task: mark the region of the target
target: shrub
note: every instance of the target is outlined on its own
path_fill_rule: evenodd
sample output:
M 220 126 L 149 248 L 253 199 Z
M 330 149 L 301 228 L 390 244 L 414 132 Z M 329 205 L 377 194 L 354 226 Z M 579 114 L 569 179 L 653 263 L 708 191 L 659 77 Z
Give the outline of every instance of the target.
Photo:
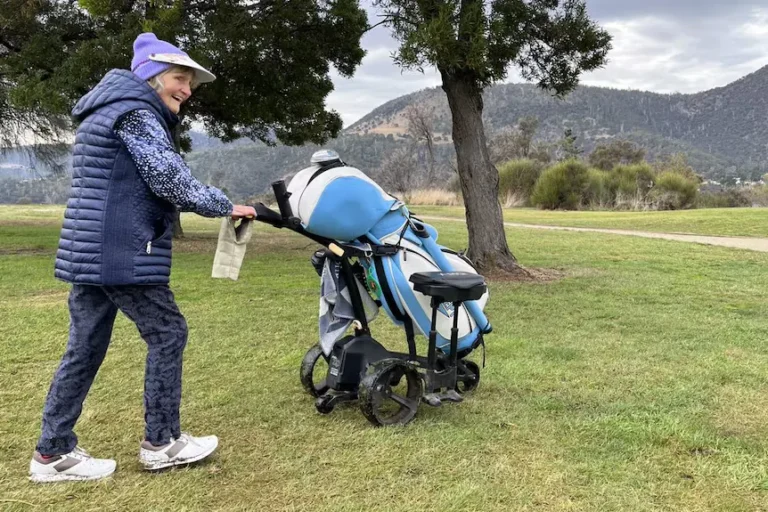
M 748 188 L 745 192 L 750 200 L 752 206 L 757 206 L 764 207 L 768 206 L 768 185 L 757 186 Z
M 587 205 L 591 208 L 596 209 L 603 209 L 611 207 L 615 201 L 615 197 L 610 187 L 610 174 L 599 169 L 589 169 L 587 184 L 583 199 L 583 204 Z
M 667 155 L 661 158 L 655 165 L 657 174 L 660 174 L 666 172 L 672 172 L 678 174 L 695 183 L 701 183 L 703 180 L 688 163 L 686 155 L 678 152 L 677 154 Z
M 538 162 L 528 159 L 520 159 L 507 162 L 498 167 L 499 175 L 499 195 L 503 202 L 512 197 L 518 198 L 524 203 L 528 201 L 539 177 L 541 175 L 542 165 Z
M 698 186 L 696 182 L 683 176 L 682 174 L 667 171 L 658 175 L 655 186 L 652 191 L 651 198 L 655 203 L 659 210 L 672 210 L 688 208 L 694 206 L 698 191 Z
M 459 196 L 463 195 L 462 194 L 461 186 L 459 176 L 457 173 L 454 173 L 447 183 L 446 188 L 449 192 L 453 193 Z
M 588 168 L 584 163 L 574 159 L 570 159 L 552 166 L 544 171 L 537 182 L 531 197 L 532 204 L 545 209 L 575 209 L 579 207 L 582 201 L 583 194 L 588 184 Z
M 598 144 L 588 158 L 591 165 L 599 169 L 607 171 L 620 164 L 637 164 L 642 162 L 645 157 L 645 150 L 634 143 L 623 139 L 616 139 L 609 142 L 605 142 Z
M 652 167 L 646 163 L 626 165 L 617 165 L 610 171 L 609 186 L 612 192 L 616 196 L 631 197 L 638 197 L 644 200 L 654 183 L 654 172 Z
M 742 189 L 732 189 L 716 191 L 704 191 L 699 194 L 697 201 L 697 207 L 702 208 L 719 208 L 742 207 L 748 207 L 752 205 L 752 200 L 749 196 L 749 191 Z

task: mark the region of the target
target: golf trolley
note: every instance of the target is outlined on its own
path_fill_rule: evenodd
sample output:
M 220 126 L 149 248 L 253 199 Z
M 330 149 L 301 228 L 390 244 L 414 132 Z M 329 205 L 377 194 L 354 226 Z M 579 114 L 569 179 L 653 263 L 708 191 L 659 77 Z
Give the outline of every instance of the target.
M 431 323 L 427 332 L 428 344 L 426 357 L 417 354 L 414 324 L 424 333 L 425 328 L 419 323 L 413 299 L 391 285 L 395 282 L 385 276 L 384 261 L 405 250 L 401 244 L 382 243 L 369 237 L 362 237 L 351 242 L 343 242 L 310 232 L 299 217 L 294 216 L 285 183 L 281 180 L 272 184 L 279 213 L 260 203 L 256 205 L 257 220 L 278 228 L 286 228 L 319 243 L 325 248 L 313 254 L 313 263 L 318 271 L 328 258 L 339 267 L 339 273 L 347 283 L 361 282 L 369 292 L 373 288 L 379 298 L 376 302 L 384 307 L 395 322 L 405 328 L 408 353 L 390 351 L 372 337 L 359 286 L 347 286 L 354 316 L 352 323 L 355 332 L 336 341 L 329 355 L 323 352 L 319 344 L 312 346 L 304 356 L 300 369 L 301 385 L 315 400 L 315 407 L 320 414 L 328 414 L 340 403 L 357 400 L 362 413 L 374 425 L 405 425 L 415 417 L 420 402 L 435 407 L 447 402 L 462 402 L 464 394 L 475 389 L 480 381 L 480 366 L 467 358 L 473 349 L 483 344 L 483 335 L 491 331 L 489 323 L 475 325 L 469 318 L 473 310 L 465 306 L 484 297 L 488 289 L 483 276 L 467 271 L 441 271 L 415 272 L 407 276 L 408 292 L 428 298 L 431 309 Z M 424 238 L 434 236 L 418 221 L 410 217 L 407 225 L 417 237 Z M 438 317 L 442 315 L 441 321 L 452 321 L 449 340 L 438 333 Z M 459 317 L 471 329 L 460 340 Z

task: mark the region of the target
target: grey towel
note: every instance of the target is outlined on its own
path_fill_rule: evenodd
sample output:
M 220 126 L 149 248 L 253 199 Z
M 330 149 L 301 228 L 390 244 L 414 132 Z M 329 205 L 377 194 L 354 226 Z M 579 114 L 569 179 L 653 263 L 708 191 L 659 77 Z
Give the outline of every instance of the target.
M 335 343 L 342 337 L 355 318 L 348 288 L 343 275 L 341 273 L 341 263 L 332 261 L 331 258 L 326 258 L 321 275 L 321 286 L 319 316 L 320 345 L 325 355 L 329 356 Z M 372 321 L 378 313 L 378 306 L 359 281 L 355 279 L 363 304 L 367 321 Z

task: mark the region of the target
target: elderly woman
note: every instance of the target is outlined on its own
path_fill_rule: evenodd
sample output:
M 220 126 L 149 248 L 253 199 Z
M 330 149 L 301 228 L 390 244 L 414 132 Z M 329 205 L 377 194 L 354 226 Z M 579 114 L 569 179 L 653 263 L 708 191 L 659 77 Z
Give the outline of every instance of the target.
M 179 121 L 176 115 L 197 84 L 213 81 L 215 76 L 191 59 L 185 52 L 147 32 L 136 38 L 131 70 L 110 70 L 98 85 L 78 102 L 72 114 L 79 123 L 74 148 L 72 185 L 55 264 L 55 276 L 71 284 L 69 307 L 71 322 L 67 347 L 47 395 L 42 421 L 42 431 L 30 467 L 30 479 L 39 482 L 100 479 L 111 475 L 117 466 L 115 460 L 94 458 L 78 446 L 74 429 L 84 401 L 109 346 L 113 326 L 118 310 L 135 323 L 148 348 L 144 385 L 145 431 L 138 456 L 145 469 L 154 470 L 201 460 L 214 452 L 219 442 L 215 436 L 195 437 L 181 431 L 179 413 L 181 394 L 182 356 L 187 340 L 187 325 L 169 287 L 173 220 L 176 209 L 210 217 L 255 217 L 254 208 L 232 204 L 220 190 L 204 185 L 194 178 L 172 144 L 172 131 Z

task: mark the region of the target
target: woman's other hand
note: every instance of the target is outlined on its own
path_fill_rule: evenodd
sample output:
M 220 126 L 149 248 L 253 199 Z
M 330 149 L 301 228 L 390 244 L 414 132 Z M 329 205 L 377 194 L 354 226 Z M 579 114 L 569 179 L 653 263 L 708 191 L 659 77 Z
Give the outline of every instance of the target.
M 257 216 L 256 212 L 254 208 L 250 206 L 238 205 L 234 205 L 231 215 L 232 219 L 239 219 L 246 218 L 255 219 Z

